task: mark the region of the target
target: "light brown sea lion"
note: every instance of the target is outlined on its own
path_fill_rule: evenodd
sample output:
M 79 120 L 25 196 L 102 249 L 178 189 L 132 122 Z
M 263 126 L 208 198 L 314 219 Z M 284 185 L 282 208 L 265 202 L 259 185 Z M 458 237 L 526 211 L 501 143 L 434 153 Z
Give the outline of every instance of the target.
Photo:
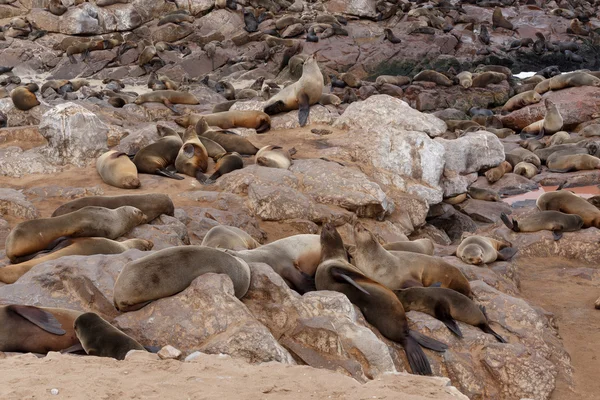
M 68 9 L 68 7 L 66 7 L 62 4 L 60 0 L 51 0 L 49 1 L 47 11 L 48 11 L 54 15 L 59 16 L 63 15 Z
M 539 171 L 537 167 L 531 163 L 527 162 L 520 162 L 514 166 L 514 173 L 525 177 L 529 179 L 533 178 L 533 176 L 537 175 Z
M 205 120 L 202 117 L 195 126 L 196 133 L 199 135 L 214 141 L 224 148 L 228 152 L 234 152 L 245 155 L 255 155 L 259 150 L 247 139 L 239 135 L 210 130 Z
M 501 179 L 505 174 L 512 171 L 512 165 L 508 161 L 504 161 L 496 167 L 490 169 L 484 173 L 485 177 L 489 183 L 494 183 Z
M 64 89 L 68 84 L 69 86 L 70 81 L 65 79 L 61 79 L 63 80 L 51 80 L 47 81 L 42 85 L 41 90 L 40 90 L 42 94 L 44 94 L 48 88 L 51 88 L 55 91 L 60 94 L 64 94 L 65 93 L 65 89 Z
M 359 270 L 368 277 L 381 283 L 393 290 L 401 289 L 411 286 L 430 286 L 440 282 L 442 286 L 455 290 L 467 296 L 472 297 L 471 289 L 469 283 L 460 270 L 438 257 L 408 252 L 396 252 L 392 254 L 383 248 L 371 233 L 358 222 L 354 228 L 354 234 L 356 246 L 356 250 L 353 255 L 354 263 Z
M 600 210 L 590 203 L 573 192 L 566 190 L 559 190 L 554 192 L 547 192 L 541 195 L 536 202 L 536 206 L 542 211 L 549 210 L 558 211 L 569 214 L 575 214 L 580 216 L 583 220 L 583 228 L 595 227 L 600 229 Z
M 453 82 L 448 78 L 444 75 L 436 71 L 432 70 L 425 70 L 418 73 L 412 80 L 413 82 L 418 81 L 426 81 L 435 83 L 442 86 L 453 86 Z
M 376 84 L 377 86 L 381 86 L 385 84 L 391 84 L 397 86 L 403 86 L 408 84 L 411 83 L 411 79 L 409 77 L 405 76 L 404 76 L 379 75 L 376 79 Z
M 315 282 L 317 290 L 330 290 L 344 293 L 352 303 L 358 306 L 368 322 L 374 325 L 383 336 L 402 345 L 406 354 L 413 373 L 424 375 L 431 375 L 432 371 L 428 361 L 419 344 L 437 351 L 444 351 L 447 347 L 442 343 L 422 335 L 416 335 L 409 330 L 407 319 L 402 305 L 394 293 L 383 285 L 368 278 L 355 267 L 347 262 L 343 241 L 333 224 L 325 224 L 321 234 L 320 245 L 323 249 L 323 256 L 316 272 Z
M 91 238 L 90 237 L 67 239 L 59 243 L 60 249 L 53 251 L 47 255 L 17 264 L 7 266 L 0 268 L 0 281 L 9 284 L 13 283 L 36 265 L 66 256 L 75 255 L 80 255 L 84 256 L 98 254 L 119 254 L 133 248 L 144 251 L 149 250 L 153 247 L 153 242 L 141 239 L 130 239 L 122 242 L 118 242 L 110 239 L 97 237 Z
M 497 84 L 507 79 L 506 75 L 501 73 L 490 71 L 480 73 L 473 76 L 472 81 L 472 87 L 485 87 L 490 84 Z
M 65 237 L 105 237 L 111 239 L 115 239 L 130 231 L 134 227 L 146 222 L 147 218 L 139 209 L 129 206 L 124 206 L 114 210 L 102 207 L 89 206 L 68 214 L 49 218 L 43 218 L 21 222 L 14 227 L 7 237 L 5 247 L 7 257 L 14 263 L 19 257 L 26 256 L 45 249 L 58 238 Z
M 502 109 L 502 111 L 508 112 L 522 108 L 528 106 L 528 105 L 537 103 L 541 101 L 541 95 L 534 90 L 523 92 L 512 97 L 506 102 Z
M 510 68 L 500 65 L 489 65 L 481 64 L 476 67 L 475 72 L 478 73 L 488 72 L 489 71 L 501 73 L 507 76 L 507 77 L 511 77 L 512 75 Z
M 198 99 L 193 95 L 191 93 L 171 90 L 159 90 L 147 93 L 138 96 L 134 103 L 138 105 L 149 102 L 155 102 L 162 103 L 174 112 L 179 114 L 179 111 L 174 108 L 173 104 L 184 104 L 195 105 L 199 104 Z
M 577 133 L 582 136 L 587 138 L 590 137 L 596 137 L 600 136 L 600 124 L 591 124 L 586 126 Z
M 545 80 L 547 79 L 545 77 L 541 75 L 536 74 L 532 76 L 527 78 L 522 81 L 523 84 L 534 84 L 536 85 Z
M 255 158 L 255 163 L 262 166 L 274 168 L 278 168 L 287 169 L 291 166 L 292 162 L 289 152 L 278 146 L 269 145 L 262 148 L 256 153 Z
M 57 308 L 38 307 L 18 304 L 0 306 L 0 351 L 45 354 L 50 351 L 60 351 L 76 345 L 79 341 L 73 328 L 73 322 L 82 313 L 79 311 Z
M 467 89 L 471 87 L 473 82 L 472 81 L 473 76 L 471 72 L 467 71 L 463 71 L 456 76 L 456 79 L 463 88 Z
M 157 141 L 139 150 L 134 156 L 133 161 L 137 168 L 138 172 L 165 176 L 174 179 L 185 179 L 168 170 L 167 167 L 175 163 L 180 149 L 183 145 L 183 141 L 175 131 L 162 129 L 166 132 L 166 135 Z
M 223 225 L 217 225 L 209 230 L 203 239 L 201 246 L 216 248 L 234 250 L 232 251 L 249 250 L 260 247 L 260 244 L 246 232 L 236 227 Z
M 305 126 L 309 116 L 310 106 L 316 104 L 319 100 L 323 91 L 323 77 L 314 54 L 304 62 L 302 76 L 298 81 L 291 85 L 286 87 L 266 102 L 263 111 L 268 114 L 272 115 L 287 111 L 298 109 L 298 114 L 300 126 Z
M 142 345 L 115 327 L 95 313 L 91 312 L 87 312 L 79 316 L 74 322 L 74 329 L 79 340 L 83 348 L 88 355 L 103 357 L 110 357 L 119 360 L 124 360 L 127 353 L 131 350 L 136 350 L 147 351 Z
M 466 120 L 445 120 L 446 124 L 449 131 L 464 130 L 471 128 L 481 128 L 482 130 L 486 129 L 478 123 L 474 121 Z
M 218 113 L 201 115 L 205 119 L 209 126 L 217 126 L 223 129 L 227 129 L 239 127 L 250 128 L 256 129 L 257 133 L 261 133 L 270 129 L 271 121 L 269 115 L 261 111 L 229 111 Z
M 246 294 L 250 283 L 250 268 L 246 262 L 223 251 L 207 247 L 195 246 L 180 246 L 167 248 L 130 262 L 124 266 L 115 283 L 114 292 L 114 303 L 116 308 L 121 311 L 133 311 L 143 307 L 152 301 L 179 293 L 188 287 L 195 278 L 206 273 L 225 273 L 232 279 L 236 298 L 241 298 Z
M 565 154 L 561 152 L 554 152 L 547 160 L 546 164 L 551 172 L 565 172 L 585 170 L 600 169 L 600 158 L 587 154 Z
M 492 25 L 493 29 L 499 27 L 510 30 L 514 30 L 514 28 L 513 24 L 506 19 L 503 15 L 500 7 L 495 7 L 492 17 Z
M 474 199 L 486 201 L 497 202 L 501 201 L 500 197 L 497 192 L 490 189 L 480 188 L 470 186 L 467 193 L 470 197 Z
M 600 79 L 588 73 L 579 71 L 573 72 L 557 75 L 549 79 L 549 90 L 558 90 L 570 87 L 590 86 L 599 87 L 600 85 Z
M 534 138 L 531 138 L 519 141 L 519 145 L 523 148 L 524 148 L 532 152 L 536 152 L 535 151 L 546 147 L 546 145 L 540 141 Z
M 324 105 L 340 105 L 342 101 L 339 97 L 333 94 L 329 93 L 323 93 L 320 98 L 318 102 L 319 104 Z
M 222 157 L 227 153 L 225 149 L 220 145 L 214 141 L 210 139 L 206 138 L 200 135 L 198 138 L 204 146 L 207 151 L 209 157 L 214 159 L 212 160 L 217 160 Z
M 303 234 L 288 237 L 278 240 L 255 249 L 243 251 L 226 251 L 229 253 L 244 260 L 249 263 L 260 262 L 270 265 L 286 282 L 290 287 L 300 293 L 304 293 L 309 291 L 314 290 L 314 283 L 310 277 L 314 275 L 321 258 L 321 248 L 319 235 Z
M 140 182 L 138 178 L 136 165 L 130 160 L 126 153 L 120 152 L 114 150 L 110 150 L 98 158 L 96 164 L 96 169 L 104 182 L 112 186 L 127 189 L 132 189 L 140 187 Z
M 528 162 L 534 164 L 538 168 L 540 168 L 541 164 L 540 158 L 534 153 L 528 150 L 521 147 L 518 147 L 511 150 L 505 154 L 505 158 L 514 168 L 518 163 L 523 162 Z
M 573 232 L 581 229 L 584 223 L 581 216 L 574 214 L 567 214 L 557 211 L 541 211 L 528 216 L 518 221 L 508 217 L 505 213 L 501 213 L 501 218 L 503 222 L 507 227 L 515 232 L 536 232 L 542 230 L 547 230 L 552 231 L 555 240 L 559 240 L 562 236 L 562 232 Z
M 394 291 L 406 311 L 416 311 L 425 313 L 430 315 L 444 323 L 451 332 L 462 338 L 463 335 L 455 321 L 460 321 L 478 327 L 484 332 L 493 335 L 500 343 L 506 343 L 504 338 L 491 329 L 484 307 L 476 304 L 470 299 L 462 294 L 450 289 L 442 288 L 427 288 L 414 287 L 406 289 Z
M 207 150 L 199 139 L 195 131 L 195 127 L 188 127 L 184 135 L 183 140 L 184 142 L 178 153 L 174 164 L 178 172 L 197 178 L 199 172 L 203 176 L 202 172 L 206 172 L 208 165 L 208 154 Z
M 462 193 L 455 196 L 444 198 L 443 202 L 449 204 L 453 205 L 461 203 L 467 200 L 467 193 Z
M 581 36 L 588 36 L 590 33 L 590 29 L 582 24 L 582 22 L 578 20 L 580 19 L 574 18 L 570 21 L 569 29 L 573 34 Z
M 550 138 L 550 142 L 549 146 L 553 146 L 558 145 L 565 143 L 571 139 L 571 138 L 568 132 L 564 131 L 560 131 L 556 133 Z
M 235 100 L 231 100 L 221 103 L 215 105 L 212 110 L 212 113 L 217 113 L 222 112 L 229 111 L 232 106 L 239 101 L 234 99 Z
M 10 95 L 13 103 L 16 108 L 23 111 L 26 111 L 40 104 L 35 94 L 28 87 L 24 86 L 19 86 L 11 91 Z
M 131 206 L 137 208 L 142 211 L 147 218 L 146 222 L 149 222 L 163 214 L 170 216 L 174 216 L 174 204 L 167 194 L 152 193 L 150 194 L 120 195 L 118 196 L 91 196 L 73 200 L 60 206 L 53 212 L 52 217 L 55 217 L 70 213 L 89 206 L 103 207 L 111 209 L 116 209 L 123 206 Z
M 477 235 L 467 237 L 462 240 L 456 251 L 457 257 L 467 264 L 479 265 L 493 262 L 497 260 L 508 260 L 516 254 L 517 249 L 513 248 L 511 244 L 486 237 Z
M 383 245 L 383 248 L 389 251 L 404 251 L 417 253 L 429 255 L 433 256 L 434 252 L 434 245 L 433 240 L 426 238 L 409 241 L 403 241 L 387 243 Z
M 495 135 L 499 138 L 501 139 L 509 137 L 515 134 L 515 131 L 511 129 L 507 128 L 499 128 L 501 129 L 490 127 L 489 126 L 484 128 L 484 130 L 494 134 Z

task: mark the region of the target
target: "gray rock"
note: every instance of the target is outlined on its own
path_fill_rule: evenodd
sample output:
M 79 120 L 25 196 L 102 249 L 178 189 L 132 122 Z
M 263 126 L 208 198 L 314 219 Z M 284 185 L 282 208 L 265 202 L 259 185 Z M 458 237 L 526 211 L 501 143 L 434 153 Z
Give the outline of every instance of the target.
M 510 214 L 512 213 L 511 207 L 507 204 L 503 202 L 495 202 L 473 199 L 469 199 L 457 205 L 457 208 L 462 212 L 466 214 L 475 221 L 487 223 L 493 223 L 499 221 L 501 213 Z
M 190 245 L 190 239 L 185 225 L 174 217 L 168 216 L 163 214 L 149 223 L 140 225 L 134 228 L 124 237 L 129 239 L 136 238 L 149 240 L 154 243 L 153 250 L 159 250 L 170 247 L 186 245 Z
M 46 157 L 39 153 L 37 149 L 25 151 L 18 147 L 7 147 L 9 148 L 0 149 L 0 175 L 8 176 L 17 178 L 31 174 L 48 174 L 55 173 L 61 170 L 61 168 L 50 163 Z
M 0 188 L 0 215 L 9 215 L 27 220 L 34 219 L 39 217 L 39 213 L 32 203 L 28 201 L 24 194 L 17 190 L 5 188 Z

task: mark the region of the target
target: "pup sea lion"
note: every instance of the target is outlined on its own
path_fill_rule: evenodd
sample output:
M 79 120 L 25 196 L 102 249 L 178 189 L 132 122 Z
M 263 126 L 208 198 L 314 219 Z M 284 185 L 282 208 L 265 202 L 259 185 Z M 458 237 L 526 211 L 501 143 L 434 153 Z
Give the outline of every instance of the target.
M 9 284 L 13 283 L 32 268 L 39 264 L 66 256 L 73 255 L 80 255 L 84 256 L 98 254 L 119 254 L 133 248 L 144 251 L 149 250 L 153 247 L 153 242 L 141 239 L 131 239 L 121 242 L 119 242 L 105 238 L 96 237 L 92 238 L 81 238 L 67 239 L 59 243 L 60 249 L 52 252 L 47 255 L 17 264 L 6 266 L 0 269 L 0 281 Z
M 590 203 L 573 192 L 566 190 L 559 190 L 554 192 L 547 192 L 541 195 L 536 202 L 538 209 L 542 211 L 548 210 L 559 211 L 568 214 L 572 214 L 579 215 L 583 220 L 583 228 L 596 227 L 600 227 L 600 210 Z
M 542 230 L 547 230 L 552 231 L 555 240 L 559 240 L 562 236 L 563 232 L 573 232 L 581 229 L 584 222 L 581 216 L 574 214 L 567 214 L 557 211 L 541 211 L 524 218 L 519 221 L 508 217 L 505 213 L 501 213 L 501 218 L 503 222 L 507 227 L 515 232 L 536 232 Z
M 284 151 L 281 147 L 272 145 L 268 145 L 260 149 L 255 156 L 255 163 L 262 166 L 274 168 L 278 168 L 287 169 L 291 166 L 292 162 L 290 155 L 288 151 Z
M 337 96 L 333 94 L 329 93 L 323 93 L 320 98 L 318 102 L 319 104 L 324 105 L 328 105 L 332 104 L 337 106 L 337 105 L 341 104 L 342 100 Z
M 496 167 L 490 169 L 484 173 L 486 178 L 489 183 L 494 183 L 501 179 L 505 174 L 512 171 L 512 165 L 508 161 L 504 161 Z
M 468 189 L 468 194 L 471 198 L 479 200 L 496 202 L 501 201 L 498 193 L 490 189 L 472 187 L 471 185 Z
M 138 172 L 165 176 L 174 179 L 182 179 L 184 178 L 166 169 L 167 167 L 175 163 L 180 149 L 183 145 L 183 141 L 175 131 L 166 130 L 166 135 L 157 141 L 139 150 L 134 156 L 133 161 L 137 168 Z
M 392 30 L 388 28 L 385 28 L 384 31 L 384 40 L 387 40 L 394 44 L 396 44 L 401 43 L 401 39 L 396 37 Z
M 485 87 L 490 84 L 497 84 L 507 79 L 507 77 L 505 74 L 491 71 L 481 73 L 477 74 L 472 78 L 472 87 Z
M 319 100 L 323 91 L 323 77 L 314 54 L 307 58 L 303 65 L 302 76 L 298 81 L 291 85 L 286 87 L 266 102 L 264 109 L 265 113 L 272 115 L 287 111 L 299 109 L 299 120 L 300 126 L 305 126 L 309 116 L 310 106 L 316 104 Z
M 208 167 L 208 152 L 196 134 L 194 127 L 188 127 L 183 138 L 184 142 L 178 153 L 174 164 L 178 172 L 185 174 L 189 176 L 196 177 L 206 171 Z
M 209 126 L 217 126 L 223 129 L 227 129 L 239 127 L 250 128 L 256 129 L 257 133 L 261 133 L 270 129 L 271 123 L 271 119 L 266 113 L 259 111 L 228 111 L 224 112 L 204 115 L 201 116 L 205 119 Z
M 11 91 L 10 95 L 13 103 L 16 108 L 23 111 L 26 111 L 40 104 L 35 94 L 31 91 L 29 87 L 25 86 L 19 86 Z
M 195 105 L 199 104 L 198 99 L 193 95 L 191 93 L 171 90 L 159 90 L 147 93 L 138 96 L 134 103 L 138 105 L 149 102 L 155 102 L 162 103 L 174 112 L 179 114 L 179 111 L 174 108 L 173 104 L 184 104 Z
M 565 173 L 565 172 L 585 170 L 600 169 L 600 158 L 587 154 L 564 154 L 561 152 L 555 152 L 547 160 L 546 164 L 550 172 L 560 172 Z
M 471 297 L 471 289 L 469 283 L 460 270 L 446 262 L 440 258 L 422 254 L 409 252 L 396 252 L 392 254 L 383 248 L 370 232 L 359 223 L 354 226 L 354 234 L 356 246 L 356 251 L 353 255 L 354 263 L 359 270 L 368 277 L 381 283 L 393 290 L 402 289 L 409 286 L 428 286 L 440 282 L 441 286 L 450 288 Z
M 455 320 L 463 322 L 478 327 L 484 332 L 493 335 L 500 343 L 506 343 L 505 339 L 491 329 L 485 310 L 485 307 L 479 306 L 467 297 L 453 290 L 444 288 L 426 288 L 415 287 L 406 289 L 394 291 L 406 311 L 416 311 L 425 313 L 430 315 L 444 323 L 451 332 L 462 338 L 463 336 Z
M 195 246 L 183 246 L 164 249 L 130 262 L 124 266 L 115 283 L 114 292 L 114 303 L 116 308 L 121 311 L 131 311 L 139 309 L 154 300 L 170 296 L 180 292 L 187 288 L 195 278 L 206 273 L 223 273 L 228 275 L 233 282 L 236 297 L 241 298 L 246 294 L 250 283 L 250 269 L 246 262 L 223 251 L 207 247 Z
M 242 169 L 244 165 L 241 157 L 238 153 L 234 153 L 228 154 L 218 159 L 215 166 L 215 170 L 211 176 L 207 178 L 204 174 L 198 173 L 196 178 L 201 182 L 207 184 L 212 184 L 217 179 L 221 176 L 238 169 Z
M 39 307 L 15 304 L 0 306 L 0 351 L 7 352 L 28 352 L 44 354 L 50 351 L 60 351 L 76 345 L 79 341 L 73 328 L 73 322 L 82 312 L 66 309 Z
M 471 87 L 472 85 L 472 77 L 473 79 L 471 72 L 467 71 L 463 71 L 456 76 L 456 79 L 463 88 L 467 89 Z
M 413 82 L 418 81 L 426 81 L 435 83 L 442 86 L 452 86 L 453 84 L 451 80 L 444 75 L 436 71 L 432 70 L 425 70 L 418 73 L 412 80 Z
M 202 241 L 201 246 L 214 248 L 227 249 L 235 251 L 244 250 L 251 250 L 260 247 L 260 244 L 246 232 L 236 227 L 223 225 L 219 225 L 210 229 Z
M 98 158 L 96 164 L 96 169 L 104 182 L 112 186 L 127 189 L 132 189 L 140 187 L 140 182 L 138 178 L 136 165 L 130 160 L 126 153 L 120 152 L 114 150 L 110 150 Z
M 89 206 L 68 214 L 49 218 L 43 218 L 21 222 L 14 227 L 7 237 L 5 247 L 7 257 L 14 263 L 18 257 L 26 256 L 45 249 L 58 238 L 65 237 L 105 237 L 111 239 L 116 239 L 142 223 L 146 222 L 147 217 L 139 209 L 129 206 L 120 207 L 114 210 L 102 207 Z
M 476 235 L 469 236 L 462 240 L 456 251 L 456 254 L 464 263 L 476 265 L 491 263 L 497 260 L 507 260 L 513 257 L 517 253 L 517 249 L 510 246 L 510 244 L 490 238 Z
M 74 322 L 74 329 L 79 340 L 88 355 L 103 357 L 111 357 L 120 360 L 124 360 L 127 353 L 131 350 L 138 350 L 147 351 L 142 345 L 112 325 L 97 314 L 92 312 L 88 312 L 80 315 Z
M 515 96 L 511 97 L 503 107 L 502 110 L 508 112 L 522 108 L 528 106 L 528 105 L 537 103 L 541 101 L 541 95 L 534 90 L 523 92 Z
M 255 155 L 258 150 L 249 140 L 239 135 L 226 133 L 217 131 L 210 130 L 205 120 L 202 117 L 195 126 L 195 130 L 198 136 L 202 136 L 211 140 L 217 143 L 221 146 L 228 152 L 234 152 L 245 155 Z
M 538 168 L 534 165 L 528 162 L 520 162 L 514 166 L 514 173 L 518 175 L 524 176 L 529 179 L 538 174 Z
M 68 9 L 68 7 L 66 7 L 62 4 L 60 0 L 50 0 L 47 10 L 54 15 L 59 16 L 63 15 Z
M 383 245 L 383 248 L 389 251 L 402 251 L 411 252 L 429 255 L 433 256 L 434 252 L 434 245 L 433 240 L 426 238 L 409 241 L 403 241 L 387 243 Z

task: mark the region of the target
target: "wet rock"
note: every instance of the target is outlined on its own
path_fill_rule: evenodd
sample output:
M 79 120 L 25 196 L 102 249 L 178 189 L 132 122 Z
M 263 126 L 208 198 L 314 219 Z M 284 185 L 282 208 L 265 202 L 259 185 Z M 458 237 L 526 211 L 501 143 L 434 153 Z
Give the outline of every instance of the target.
M 497 192 L 501 196 L 510 196 L 530 192 L 538 189 L 539 185 L 535 181 L 535 176 L 533 180 L 528 179 L 523 176 L 511 173 L 506 173 L 501 179 L 491 185 L 484 176 L 480 176 L 473 185 L 473 187 L 486 189 L 490 189 Z
M 149 223 L 140 225 L 134 228 L 124 237 L 129 239 L 136 238 L 149 240 L 154 243 L 153 250 L 159 250 L 170 247 L 176 246 L 189 245 L 190 241 L 186 226 L 176 218 L 164 214 Z
M 123 314 L 114 319 L 115 326 L 145 345 L 155 346 L 170 342 L 185 354 L 198 350 L 211 354 L 228 354 L 234 357 L 242 358 L 249 362 L 259 362 L 276 361 L 288 364 L 296 364 L 290 354 L 276 341 L 267 328 L 257 321 L 245 306 L 234 296 L 233 283 L 227 275 L 209 273 L 198 277 L 182 293 L 152 302 L 140 310 Z
M 492 223 L 500 220 L 500 215 L 503 211 L 507 215 L 512 213 L 511 207 L 507 204 L 503 202 L 495 202 L 473 199 L 469 199 L 457 205 L 458 209 L 476 221 L 487 223 Z
M 24 194 L 22 192 L 12 189 L 4 188 L 0 188 L 0 215 L 9 215 L 27 220 L 34 219 L 39 217 L 39 213 L 32 203 L 28 201 Z

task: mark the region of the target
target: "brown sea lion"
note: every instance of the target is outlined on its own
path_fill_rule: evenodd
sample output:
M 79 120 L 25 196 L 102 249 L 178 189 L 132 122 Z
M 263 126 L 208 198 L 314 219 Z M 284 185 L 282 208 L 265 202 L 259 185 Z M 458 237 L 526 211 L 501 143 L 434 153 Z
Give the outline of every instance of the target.
M 262 148 L 256 153 L 255 158 L 255 163 L 262 166 L 274 168 L 278 168 L 287 169 L 291 166 L 292 162 L 289 152 L 278 146 L 269 145 Z
M 35 94 L 26 86 L 19 86 L 11 91 L 10 95 L 13 103 L 16 108 L 23 111 L 26 111 L 40 104 Z
M 516 164 L 514 168 L 514 173 L 518 175 L 524 176 L 529 179 L 533 178 L 533 176 L 537 175 L 539 171 L 537 167 L 531 163 L 527 162 L 521 162 L 517 164 Z
M 21 222 L 14 227 L 7 237 L 5 247 L 7 257 L 14 263 L 19 257 L 26 256 L 45 249 L 58 238 L 65 237 L 105 237 L 111 239 L 115 239 L 130 231 L 134 227 L 146 222 L 147 218 L 139 209 L 129 206 L 125 206 L 112 210 L 107 208 L 89 206 L 68 214 L 49 218 L 43 218 Z
M 570 87 L 590 86 L 599 87 L 600 85 L 600 79 L 588 73 L 579 71 L 573 72 L 557 75 L 549 79 L 549 90 L 558 90 Z
M 385 84 L 391 84 L 397 86 L 403 86 L 408 84 L 411 83 L 411 79 L 409 77 L 405 76 L 404 76 L 379 75 L 376 79 L 376 84 L 377 86 L 381 86 Z
M 205 184 L 212 184 L 217 179 L 221 176 L 238 169 L 242 169 L 244 165 L 241 156 L 237 153 L 233 152 L 222 157 L 217 160 L 213 174 L 208 178 L 204 175 L 199 173 L 197 177 L 199 181 Z
M 201 118 L 196 125 L 195 129 L 198 136 L 202 136 L 214 141 L 224 148 L 228 152 L 234 152 L 245 155 L 255 155 L 259 150 L 247 139 L 239 135 L 217 131 L 210 130 L 205 120 Z
M 518 163 L 523 162 L 528 162 L 535 165 L 539 169 L 541 165 L 541 161 L 539 157 L 534 153 L 528 150 L 521 147 L 518 147 L 511 150 L 505 154 L 505 158 L 514 168 Z
M 468 189 L 468 194 L 471 198 L 479 200 L 497 202 L 501 201 L 500 197 L 497 192 L 490 189 L 480 188 L 470 186 Z
M 575 214 L 580 216 L 583 220 L 583 228 L 595 227 L 600 229 L 600 210 L 590 203 L 573 192 L 566 190 L 560 190 L 553 192 L 547 192 L 541 195 L 535 203 L 539 210 L 544 211 L 548 210 L 559 211 L 568 214 Z
M 73 328 L 73 322 L 82 313 L 79 311 L 57 308 L 38 307 L 18 304 L 0 306 L 0 351 L 45 354 L 50 351 L 60 351 L 76 345 L 79 341 Z
M 383 245 L 383 248 L 389 251 L 404 251 L 417 253 L 429 255 L 433 256 L 434 252 L 434 245 L 433 240 L 426 238 L 409 241 L 403 241 L 387 243 Z
M 550 89 L 550 79 L 545 79 L 536 85 L 533 90 L 538 93 L 541 94 L 543 94 L 549 91 Z
M 496 167 L 490 169 L 484 173 L 485 177 L 489 183 L 494 183 L 501 179 L 505 174 L 512 171 L 512 165 L 508 161 L 504 161 Z
M 521 140 L 519 143 L 520 146 L 532 152 L 536 152 L 535 151 L 546 147 L 546 145 L 540 141 L 536 139 L 532 138 L 524 140 Z
M 193 95 L 191 93 L 171 90 L 159 90 L 147 93 L 138 96 L 134 103 L 138 105 L 149 102 L 155 102 L 162 103 L 174 112 L 179 114 L 179 111 L 174 108 L 173 104 L 184 104 L 195 105 L 200 104 L 197 98 Z
M 585 170 L 600 169 L 600 158 L 587 154 L 565 154 L 562 152 L 556 152 L 548 157 L 546 164 L 550 172 L 560 172 L 565 173 L 565 172 Z
M 178 172 L 197 178 L 199 174 L 203 176 L 202 172 L 206 172 L 208 165 L 208 154 L 207 150 L 199 139 L 195 131 L 195 127 L 188 127 L 184 135 L 183 140 L 184 142 L 178 153 L 174 164 Z
M 492 17 L 492 25 L 493 29 L 499 27 L 510 30 L 514 30 L 514 28 L 513 24 L 506 19 L 503 15 L 500 7 L 495 7 Z
M 226 155 L 227 151 L 220 145 L 214 141 L 210 139 L 206 138 L 202 136 L 197 137 L 201 142 L 207 151 L 209 157 L 217 160 L 225 155 Z
M 502 111 L 510 112 L 527 106 L 531 104 L 537 103 L 541 101 L 541 95 L 534 90 L 530 90 L 519 94 L 510 98 L 505 104 L 502 109 Z
M 150 250 L 153 246 L 153 242 L 141 239 L 131 239 L 120 242 L 105 238 L 97 237 L 80 238 L 66 239 L 58 244 L 60 249 L 52 251 L 50 254 L 17 264 L 7 266 L 0 268 L 0 281 L 9 284 L 13 283 L 36 265 L 66 256 L 75 255 L 80 255 L 85 256 L 97 254 L 119 254 L 130 249 L 138 249 L 143 251 Z
M 490 71 L 480 73 L 473 76 L 472 81 L 472 87 L 485 87 L 490 84 L 497 84 L 507 79 L 506 75 L 501 73 Z
M 96 0 L 95 2 L 98 7 L 105 7 L 116 4 L 128 4 L 129 2 L 129 0 Z
M 232 279 L 236 298 L 242 298 L 246 293 L 250 284 L 250 268 L 246 262 L 223 251 L 207 247 L 195 246 L 180 246 L 167 248 L 130 262 L 124 266 L 115 283 L 114 290 L 114 303 L 116 308 L 121 311 L 133 311 L 143 307 L 152 301 L 179 293 L 188 287 L 195 278 L 206 273 L 221 273 L 226 274 Z
M 62 4 L 60 0 L 51 0 L 49 1 L 47 11 L 48 11 L 54 15 L 59 16 L 63 15 L 68 9 L 68 7 L 66 7 Z
M 590 30 L 588 27 L 584 26 L 582 22 L 578 19 L 577 18 L 573 18 L 570 22 L 569 28 L 570 32 L 576 35 L 583 36 L 589 36 L 590 32 Z
M 196 20 L 193 16 L 184 14 L 177 13 L 175 14 L 171 14 L 161 18 L 157 24 L 157 26 L 160 26 L 169 23 L 178 24 L 178 25 L 184 22 L 192 23 Z
M 203 239 L 201 246 L 222 249 L 227 249 L 235 251 L 254 249 L 260 247 L 260 244 L 246 232 L 236 227 L 223 225 L 217 225 L 209 230 Z
M 503 222 L 507 227 L 515 232 L 536 232 L 542 230 L 547 230 L 552 231 L 555 240 L 559 240 L 562 236 L 563 232 L 573 232 L 581 229 L 584 223 L 581 216 L 574 214 L 567 214 L 557 211 L 541 211 L 528 216 L 518 221 L 508 217 L 505 213 L 501 213 L 501 218 Z
M 324 105 L 340 105 L 342 101 L 339 97 L 333 94 L 329 93 L 323 93 L 320 98 L 318 102 L 319 104 Z
M 217 126 L 223 129 L 227 129 L 239 127 L 250 128 L 256 129 L 257 133 L 262 133 L 270 129 L 271 121 L 269 115 L 261 111 L 250 111 L 229 111 L 218 113 L 201 115 L 205 119 L 209 126 Z
M 442 86 L 453 86 L 453 82 L 449 78 L 442 74 L 436 71 L 432 70 L 425 70 L 418 73 L 412 80 L 413 82 L 420 81 L 426 81 L 435 83 Z
M 112 186 L 127 189 L 139 188 L 140 184 L 138 177 L 136 165 L 130 160 L 126 153 L 120 152 L 114 150 L 110 150 L 98 158 L 96 164 L 96 169 L 104 182 Z
M 83 348 L 88 355 L 103 357 L 110 357 L 119 360 L 124 360 L 127 353 L 131 350 L 136 350 L 147 351 L 142 345 L 115 327 L 95 313 L 91 312 L 87 312 L 79 316 L 74 322 L 74 329 L 79 340 Z
M 495 128 L 487 126 L 484 130 L 488 132 L 492 133 L 501 139 L 510 137 L 511 136 L 515 134 L 515 131 L 511 129 L 507 128 Z
M 516 254 L 517 249 L 513 248 L 511 244 L 486 237 L 477 235 L 467 237 L 462 240 L 456 251 L 457 257 L 467 264 L 479 265 L 493 262 L 497 260 L 508 260 Z
M 444 198 L 443 202 L 449 204 L 456 205 L 454 204 L 459 204 L 467 200 L 467 193 L 462 193 L 455 196 Z
M 133 161 L 137 168 L 138 172 L 165 176 L 174 179 L 185 179 L 168 170 L 167 167 L 175 163 L 180 149 L 183 145 L 183 141 L 175 131 L 162 129 L 166 132 L 166 135 L 157 141 L 139 150 L 134 156 Z

